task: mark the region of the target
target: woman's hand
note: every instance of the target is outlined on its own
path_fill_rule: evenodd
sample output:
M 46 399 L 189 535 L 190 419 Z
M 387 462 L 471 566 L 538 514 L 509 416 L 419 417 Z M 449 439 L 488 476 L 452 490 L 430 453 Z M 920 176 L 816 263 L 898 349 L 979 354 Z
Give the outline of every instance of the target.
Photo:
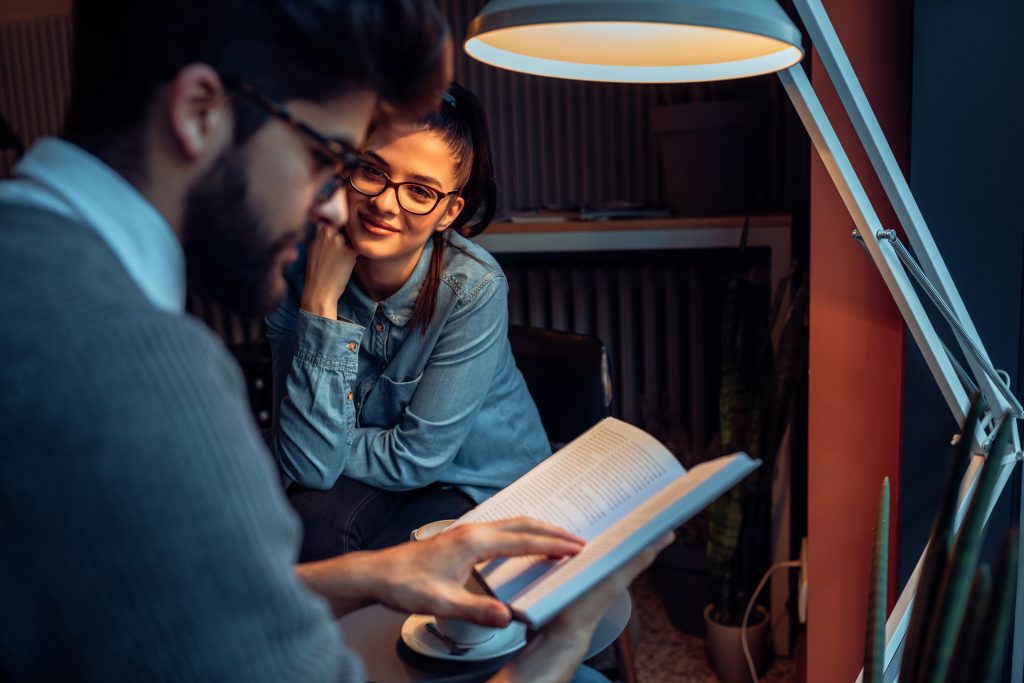
M 344 228 L 338 229 L 326 224 L 320 224 L 308 249 L 306 276 L 300 307 L 309 313 L 331 319 L 337 319 L 337 303 L 348 284 L 356 262 L 357 254 L 351 245 Z

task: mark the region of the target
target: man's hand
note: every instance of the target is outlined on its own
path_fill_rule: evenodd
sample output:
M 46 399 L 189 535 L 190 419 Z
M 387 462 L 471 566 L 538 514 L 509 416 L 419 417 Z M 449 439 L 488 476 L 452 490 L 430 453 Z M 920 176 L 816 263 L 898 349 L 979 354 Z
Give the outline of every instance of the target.
M 381 552 L 389 580 L 377 598 L 384 604 L 411 612 L 463 618 L 489 626 L 504 627 L 510 622 L 511 614 L 507 606 L 492 597 L 473 593 L 464 588 L 474 566 L 482 561 L 497 557 L 528 555 L 544 555 L 559 557 L 576 554 L 582 548 L 584 541 L 560 528 L 524 517 L 482 525 L 471 524 L 457 527 L 426 540 L 389 548 Z
M 672 542 L 674 534 L 668 533 L 650 546 L 623 567 L 585 594 L 533 636 L 525 650 L 492 678 L 490 683 L 561 683 L 570 680 L 581 663 L 594 631 L 613 600 L 645 569 L 651 564 L 659 552 Z
M 357 552 L 296 567 L 299 577 L 312 589 L 328 599 L 337 616 L 375 601 L 402 611 L 456 617 L 491 626 L 504 627 L 512 617 L 507 606 L 493 598 L 472 593 L 464 587 L 475 564 L 492 558 L 525 555 L 544 555 L 559 557 L 575 554 L 582 548 L 583 540 L 557 527 L 527 518 L 516 518 L 487 524 L 469 524 L 451 529 L 428 540 L 408 543 L 377 551 Z
M 331 319 L 337 319 L 337 302 L 346 288 L 351 277 L 357 258 L 357 253 L 349 242 L 344 228 L 338 229 L 331 225 L 322 224 L 317 227 L 316 234 L 309 245 L 307 257 L 306 279 L 300 304 L 301 309 L 313 314 Z

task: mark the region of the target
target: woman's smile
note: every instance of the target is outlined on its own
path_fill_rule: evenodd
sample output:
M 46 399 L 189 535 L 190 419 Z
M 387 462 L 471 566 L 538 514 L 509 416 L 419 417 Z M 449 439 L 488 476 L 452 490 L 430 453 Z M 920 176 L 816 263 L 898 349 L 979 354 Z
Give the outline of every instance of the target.
M 365 230 L 370 233 L 375 235 L 388 236 L 399 233 L 399 229 L 381 221 L 371 218 L 367 213 L 360 211 L 358 214 L 359 220 Z

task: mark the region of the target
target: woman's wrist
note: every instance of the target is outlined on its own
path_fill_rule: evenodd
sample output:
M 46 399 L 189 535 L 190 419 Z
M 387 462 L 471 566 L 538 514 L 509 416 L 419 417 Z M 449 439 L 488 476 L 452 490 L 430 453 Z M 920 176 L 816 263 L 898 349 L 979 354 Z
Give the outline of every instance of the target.
M 311 294 L 307 295 L 305 292 L 300 303 L 300 308 L 308 313 L 333 320 L 337 320 L 337 298 L 332 299 L 328 297 L 319 297 Z

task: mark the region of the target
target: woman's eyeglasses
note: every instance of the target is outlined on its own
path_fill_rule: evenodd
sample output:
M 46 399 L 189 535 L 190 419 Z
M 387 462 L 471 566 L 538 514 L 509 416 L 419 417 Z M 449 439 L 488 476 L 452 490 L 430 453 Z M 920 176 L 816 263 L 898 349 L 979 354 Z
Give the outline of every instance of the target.
M 395 182 L 381 169 L 360 159 L 347 180 L 352 188 L 363 195 L 371 197 L 379 196 L 389 188 L 394 189 L 399 206 L 404 210 L 415 215 L 425 215 L 431 213 L 442 199 L 454 195 L 458 195 L 458 191 L 445 192 L 416 182 Z

